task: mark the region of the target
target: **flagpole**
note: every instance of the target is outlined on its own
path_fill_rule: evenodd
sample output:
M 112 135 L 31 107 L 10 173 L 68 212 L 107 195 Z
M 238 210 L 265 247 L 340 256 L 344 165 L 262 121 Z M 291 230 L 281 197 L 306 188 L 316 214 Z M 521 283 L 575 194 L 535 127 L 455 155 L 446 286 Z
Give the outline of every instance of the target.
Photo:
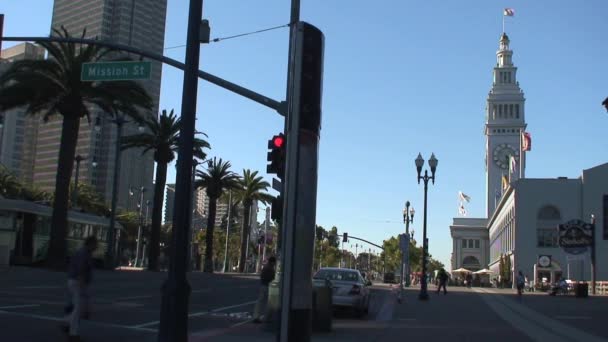
M 505 16 L 503 12 L 502 23 L 502 32 L 505 33 Z

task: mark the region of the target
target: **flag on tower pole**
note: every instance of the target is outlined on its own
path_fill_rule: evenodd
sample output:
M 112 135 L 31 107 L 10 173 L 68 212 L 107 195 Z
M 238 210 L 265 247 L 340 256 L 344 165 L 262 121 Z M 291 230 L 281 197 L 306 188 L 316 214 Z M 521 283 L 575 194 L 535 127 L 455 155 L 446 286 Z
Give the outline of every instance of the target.
M 470 196 L 467 195 L 460 191 L 459 191 L 458 195 L 460 200 L 463 201 L 470 202 L 471 199 Z
M 513 8 L 505 8 L 503 12 L 502 25 L 503 23 L 503 34 L 505 31 L 505 17 L 510 16 L 508 17 L 513 17 L 515 12 Z
M 523 131 L 521 136 L 522 142 L 521 141 L 522 150 L 525 151 L 531 151 L 531 134 L 528 132 Z
M 517 169 L 517 162 L 515 158 L 516 157 L 512 155 L 508 157 L 510 158 L 509 162 L 509 178 L 510 182 L 511 182 L 517 179 L 516 171 Z

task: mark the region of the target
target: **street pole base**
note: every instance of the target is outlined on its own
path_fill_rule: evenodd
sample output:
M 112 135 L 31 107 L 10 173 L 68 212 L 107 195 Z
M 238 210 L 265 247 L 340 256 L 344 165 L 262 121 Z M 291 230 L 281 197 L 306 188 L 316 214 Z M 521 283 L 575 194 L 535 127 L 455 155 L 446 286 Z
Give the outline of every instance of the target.
M 170 274 L 167 280 L 163 283 L 161 291 L 161 311 L 158 335 L 158 342 L 186 341 L 188 334 L 188 307 L 191 288 L 186 278 L 177 280 L 175 274 Z
M 418 299 L 424 301 L 428 301 L 429 299 L 429 297 L 428 292 L 421 292 L 418 297 Z
M 310 342 L 312 331 L 312 309 L 293 309 L 289 311 L 289 322 L 288 341 L 293 342 Z

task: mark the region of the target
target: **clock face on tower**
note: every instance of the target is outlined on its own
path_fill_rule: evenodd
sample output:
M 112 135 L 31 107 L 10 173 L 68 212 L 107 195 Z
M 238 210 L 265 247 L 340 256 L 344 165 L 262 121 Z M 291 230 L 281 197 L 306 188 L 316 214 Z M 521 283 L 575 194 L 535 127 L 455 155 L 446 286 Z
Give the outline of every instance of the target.
M 493 159 L 495 163 L 499 168 L 503 169 L 507 169 L 509 165 L 509 157 L 514 155 L 515 160 L 519 163 L 519 152 L 512 145 L 503 143 L 496 146 L 493 152 Z

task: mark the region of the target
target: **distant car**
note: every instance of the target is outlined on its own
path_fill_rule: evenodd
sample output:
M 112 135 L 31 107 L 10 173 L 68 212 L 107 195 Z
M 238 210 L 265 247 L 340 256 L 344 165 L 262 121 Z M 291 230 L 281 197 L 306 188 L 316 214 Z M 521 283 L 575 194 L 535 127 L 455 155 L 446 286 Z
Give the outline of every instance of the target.
M 390 272 L 389 273 L 385 273 L 383 278 L 383 282 L 385 283 L 389 283 L 391 284 L 396 283 L 396 281 L 395 274 Z
M 332 301 L 334 307 L 345 307 L 353 309 L 358 318 L 369 312 L 370 291 L 368 286 L 368 282 L 361 274 L 358 270 L 339 268 L 321 268 L 313 277 L 313 284 L 316 286 L 324 286 L 328 280 L 332 288 Z

